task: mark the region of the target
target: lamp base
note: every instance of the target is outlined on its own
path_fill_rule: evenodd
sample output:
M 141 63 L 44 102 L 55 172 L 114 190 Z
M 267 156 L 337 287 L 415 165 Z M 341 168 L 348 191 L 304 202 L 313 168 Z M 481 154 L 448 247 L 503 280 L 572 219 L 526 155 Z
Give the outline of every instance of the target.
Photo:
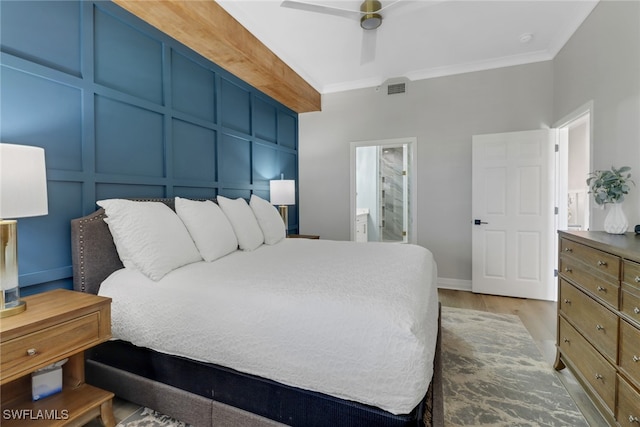
M 285 227 L 285 231 L 288 235 L 288 206 L 286 205 L 281 205 L 277 208 L 279 208 L 279 212 L 283 220 Z
M 0 309 L 0 318 L 4 318 L 8 317 L 24 312 L 26 309 L 27 305 L 25 301 L 20 300 L 16 306 L 10 307 L 8 308 Z
M 0 318 L 3 318 L 24 312 L 27 304 L 20 300 L 18 280 L 17 239 L 17 220 L 4 220 L 0 219 Z

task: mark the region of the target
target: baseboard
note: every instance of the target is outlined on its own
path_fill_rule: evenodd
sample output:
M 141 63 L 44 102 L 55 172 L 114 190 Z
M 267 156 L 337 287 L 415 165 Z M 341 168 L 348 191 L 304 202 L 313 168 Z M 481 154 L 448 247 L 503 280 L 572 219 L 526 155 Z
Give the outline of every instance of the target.
M 470 280 L 457 279 L 443 278 L 439 277 L 437 280 L 437 284 L 438 288 L 465 291 L 472 291 L 472 281 Z

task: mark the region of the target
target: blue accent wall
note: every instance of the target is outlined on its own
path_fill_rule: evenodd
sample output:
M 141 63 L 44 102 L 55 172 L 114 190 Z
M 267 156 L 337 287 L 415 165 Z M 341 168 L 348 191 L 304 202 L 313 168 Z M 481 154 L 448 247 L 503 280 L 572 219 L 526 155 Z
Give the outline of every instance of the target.
M 298 118 L 296 113 L 112 3 L 99 1 L 0 1 L 0 142 L 37 146 L 45 148 L 48 182 L 49 214 L 43 217 L 25 218 L 18 221 L 20 283 L 22 296 L 58 287 L 71 288 L 70 220 L 94 212 L 96 200 L 118 197 L 214 197 L 218 195 L 247 198 L 253 193 L 269 199 L 269 179 L 298 179 Z M 299 226 L 296 205 L 289 209 L 290 232 L 295 232 Z

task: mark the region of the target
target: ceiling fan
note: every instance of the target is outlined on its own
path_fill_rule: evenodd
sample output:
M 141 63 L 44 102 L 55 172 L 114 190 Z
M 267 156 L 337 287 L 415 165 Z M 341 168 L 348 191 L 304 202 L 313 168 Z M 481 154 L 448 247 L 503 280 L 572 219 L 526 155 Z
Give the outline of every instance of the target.
M 401 0 L 395 0 L 383 7 L 379 0 L 364 0 L 360 6 L 359 10 L 348 9 L 315 3 L 310 3 L 305 1 L 293 0 L 284 0 L 281 4 L 282 7 L 286 7 L 314 12 L 329 14 L 349 18 L 354 18 L 359 19 L 361 27 L 365 30 L 373 30 L 377 28 L 381 25 L 383 18 L 382 12 L 395 5 L 401 2 Z

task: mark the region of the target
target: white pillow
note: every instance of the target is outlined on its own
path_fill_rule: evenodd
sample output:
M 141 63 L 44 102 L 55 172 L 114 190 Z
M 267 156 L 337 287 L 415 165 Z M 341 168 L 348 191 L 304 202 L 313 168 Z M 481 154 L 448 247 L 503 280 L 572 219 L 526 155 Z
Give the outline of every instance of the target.
M 264 236 L 255 216 L 252 210 L 244 199 L 240 198 L 233 200 L 222 196 L 218 196 L 217 201 L 222 210 L 229 220 L 232 226 L 238 240 L 239 246 L 241 250 L 250 251 L 256 249 L 264 242 Z
M 286 236 L 285 226 L 281 216 L 276 208 L 267 201 L 255 195 L 251 195 L 249 204 L 252 210 L 264 235 L 264 243 L 271 245 L 275 244 L 283 240 Z
M 175 202 L 176 212 L 187 228 L 197 247 L 204 260 L 209 262 L 213 261 L 238 249 L 238 241 L 231 224 L 218 205 L 211 201 L 197 201 L 176 197 Z
M 203 260 L 185 226 L 173 210 L 163 203 L 159 202 L 145 202 L 120 199 L 110 199 L 96 202 L 105 209 L 107 217 L 104 219 L 110 230 L 118 253 L 125 267 L 138 270 L 154 281 L 159 280 L 169 272 L 181 266 Z

